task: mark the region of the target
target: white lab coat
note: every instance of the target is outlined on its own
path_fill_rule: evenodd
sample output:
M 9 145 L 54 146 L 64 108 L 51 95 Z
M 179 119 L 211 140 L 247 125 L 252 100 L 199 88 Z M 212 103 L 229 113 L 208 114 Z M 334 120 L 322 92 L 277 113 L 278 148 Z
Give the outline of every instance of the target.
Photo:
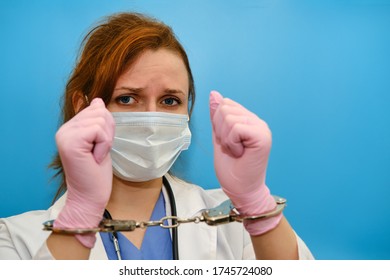
M 230 259 L 254 259 L 255 257 L 250 237 L 241 223 L 235 222 L 218 226 L 210 226 L 205 223 L 195 223 L 181 224 L 178 228 L 178 238 L 179 258 L 183 260 L 193 259 L 197 260 Z M 65 202 L 65 194 L 48 210 L 27 212 L 16 216 L 0 219 L 0 259 L 53 259 L 45 243 L 50 232 L 42 231 L 42 224 L 57 217 Z M 212 190 L 206 190 L 173 177 L 167 176 L 174 194 L 178 216 L 182 218 L 188 218 L 198 215 L 205 209 L 217 206 L 227 198 L 220 189 Z M 108 259 L 99 233 L 97 239 L 94 247 L 91 251 L 90 259 Z M 300 259 L 313 259 L 312 255 L 302 240 L 297 236 L 299 255 Z M 170 207 L 168 198 L 164 190 L 167 212 L 169 216 Z

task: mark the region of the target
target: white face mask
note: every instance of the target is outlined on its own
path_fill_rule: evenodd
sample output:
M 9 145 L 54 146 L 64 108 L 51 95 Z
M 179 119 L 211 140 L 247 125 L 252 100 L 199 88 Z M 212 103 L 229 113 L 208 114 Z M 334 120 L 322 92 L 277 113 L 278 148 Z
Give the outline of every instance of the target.
M 111 151 L 111 155 L 114 174 L 120 178 L 127 181 L 140 182 L 146 181 L 161 177 L 167 173 L 182 151 L 188 149 L 191 139 L 191 133 L 188 127 L 188 115 L 157 112 L 112 112 L 116 125 L 114 142 Z

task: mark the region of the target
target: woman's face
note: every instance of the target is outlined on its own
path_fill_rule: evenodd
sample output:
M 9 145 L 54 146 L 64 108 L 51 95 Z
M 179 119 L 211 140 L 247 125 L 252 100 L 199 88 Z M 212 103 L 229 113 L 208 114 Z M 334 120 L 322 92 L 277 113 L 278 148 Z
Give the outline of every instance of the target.
M 141 54 L 134 64 L 121 75 L 117 82 L 112 96 L 107 108 L 112 112 L 134 111 L 141 112 L 151 111 L 166 112 L 180 114 L 188 114 L 188 94 L 189 87 L 188 74 L 185 66 L 180 56 L 166 49 L 160 49 L 156 51 L 148 50 Z

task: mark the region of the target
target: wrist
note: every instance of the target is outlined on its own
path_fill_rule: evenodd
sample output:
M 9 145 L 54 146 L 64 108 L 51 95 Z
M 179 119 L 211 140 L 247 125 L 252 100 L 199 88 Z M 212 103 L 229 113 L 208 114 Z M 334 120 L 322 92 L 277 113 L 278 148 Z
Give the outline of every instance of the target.
M 55 220 L 53 226 L 54 228 L 63 229 L 88 228 L 94 228 L 98 227 L 103 215 L 104 209 L 96 208 L 92 207 L 92 208 L 83 207 L 75 203 L 71 203 L 67 202 L 61 211 L 59 215 Z M 84 234 L 74 234 L 75 238 L 84 246 L 88 248 L 92 248 L 96 241 L 96 233 L 88 233 Z
M 263 234 L 272 230 L 278 226 L 283 216 L 283 213 L 278 214 L 278 215 L 264 219 L 258 220 L 244 220 L 243 224 L 248 233 L 252 236 L 258 236 Z
M 233 193 L 228 190 L 224 189 L 224 191 L 231 200 L 234 206 L 240 214 L 242 216 L 256 216 L 273 211 L 278 206 L 274 198 L 271 194 L 269 188 L 265 184 L 261 186 L 254 189 L 253 191 L 244 193 Z M 277 215 L 263 219 L 255 220 L 244 220 L 243 223 L 245 228 L 251 236 L 257 236 L 267 232 L 275 228 L 279 223 L 284 214 L 280 213 Z
M 252 187 L 252 191 L 242 192 L 237 193 L 226 189 L 223 189 L 226 194 L 230 199 L 235 207 L 241 215 L 248 216 L 256 215 L 272 211 L 276 206 L 275 200 L 271 194 L 269 188 L 264 184 L 259 187 L 253 188 Z

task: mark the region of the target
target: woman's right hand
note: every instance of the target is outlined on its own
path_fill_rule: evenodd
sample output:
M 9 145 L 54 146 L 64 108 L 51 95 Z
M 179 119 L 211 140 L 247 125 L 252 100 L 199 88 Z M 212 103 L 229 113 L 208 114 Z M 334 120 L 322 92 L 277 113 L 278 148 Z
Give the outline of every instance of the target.
M 95 98 L 88 107 L 81 111 L 69 121 L 64 124 L 59 130 L 56 135 L 56 141 L 65 176 L 65 180 L 67 187 L 67 195 L 65 205 L 54 223 L 54 227 L 59 228 L 94 228 L 100 223 L 105 208 L 110 196 L 112 187 L 112 166 L 110 154 L 114 136 L 115 124 L 114 120 L 110 112 L 106 108 L 104 102 L 99 98 Z M 96 240 L 95 234 L 88 234 L 75 236 L 86 248 L 92 248 Z

